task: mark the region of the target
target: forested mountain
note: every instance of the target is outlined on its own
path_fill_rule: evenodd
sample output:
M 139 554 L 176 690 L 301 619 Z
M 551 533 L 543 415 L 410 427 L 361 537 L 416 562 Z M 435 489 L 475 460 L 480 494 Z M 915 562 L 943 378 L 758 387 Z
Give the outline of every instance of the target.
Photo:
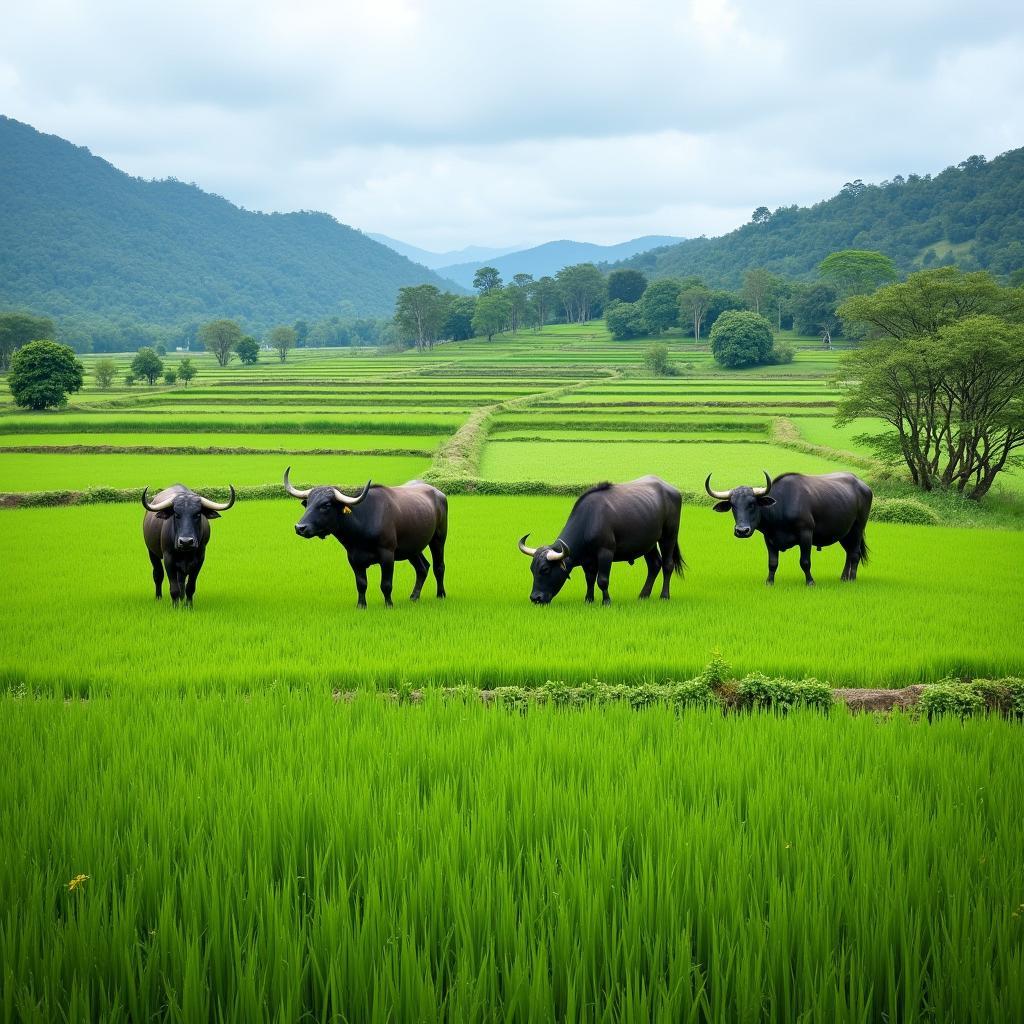
M 613 245 L 602 245 L 564 240 L 550 242 L 531 248 L 484 261 L 473 261 L 436 268 L 439 274 L 465 287 L 471 287 L 474 274 L 484 263 L 497 268 L 506 282 L 519 273 L 527 273 L 537 278 L 555 274 L 564 267 L 584 263 L 598 263 L 622 260 L 635 254 L 680 240 L 675 236 L 646 236 Z
M 484 262 L 517 250 L 521 246 L 503 247 L 491 247 L 470 245 L 462 249 L 439 252 L 424 249 L 382 234 L 367 232 L 368 236 L 413 261 L 431 269 L 437 269 L 441 267 L 465 262 L 480 261 Z
M 837 196 L 809 207 L 760 208 L 747 225 L 717 238 L 693 238 L 679 244 L 639 254 L 617 265 L 639 269 L 653 277 L 698 275 L 711 287 L 737 287 L 748 269 L 760 267 L 792 277 L 812 277 L 819 262 L 833 251 L 848 249 L 875 250 L 889 255 L 903 272 L 954 262 L 964 269 L 987 269 L 1002 276 L 1024 267 L 1024 148 L 1013 150 L 990 161 L 975 155 L 933 177 L 913 174 L 876 185 L 865 185 L 860 179 L 846 184 Z
M 55 317 L 88 313 L 158 325 L 174 325 L 218 317 L 237 318 L 248 330 L 261 330 L 276 323 L 335 316 L 389 316 L 400 286 L 428 283 L 448 287 L 439 276 L 324 213 L 264 214 L 241 209 L 222 198 L 177 180 L 149 181 L 131 177 L 82 148 L 11 119 L 0 116 L 0 308 L 18 308 Z

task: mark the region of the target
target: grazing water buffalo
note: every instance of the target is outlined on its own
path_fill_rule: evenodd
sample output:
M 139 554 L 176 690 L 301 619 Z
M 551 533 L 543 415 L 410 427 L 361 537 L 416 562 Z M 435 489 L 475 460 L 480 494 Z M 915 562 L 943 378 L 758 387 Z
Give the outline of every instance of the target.
M 165 570 L 173 604 L 177 605 L 184 590 L 185 604 L 192 605 L 198 575 L 204 563 L 206 548 L 211 532 L 209 520 L 219 517 L 219 513 L 232 507 L 235 500 L 235 489 L 231 486 L 228 502 L 219 503 L 197 494 L 180 484 L 176 484 L 157 493 L 151 502 L 147 500 L 148 488 L 143 491 L 142 502 L 146 512 L 143 522 L 143 534 L 152 565 L 156 599 L 161 598 Z
M 391 607 L 394 564 L 396 560 L 408 560 L 415 570 L 416 578 L 410 600 L 417 601 L 431 565 L 422 552 L 430 547 L 438 598 L 444 598 L 444 553 L 447 531 L 447 498 L 441 491 L 423 482 L 415 480 L 398 487 L 374 486 L 369 480 L 359 495 L 349 496 L 332 486 L 320 486 L 302 491 L 289 484 L 290 467 L 284 473 L 284 487 L 291 496 L 301 499 L 306 511 L 294 531 L 303 538 L 335 536 L 345 549 L 356 579 L 359 608 L 366 608 L 367 567 L 373 563 L 381 565 L 381 588 L 386 606 Z
M 734 535 L 739 538 L 749 538 L 756 529 L 763 534 L 768 553 L 768 585 L 773 585 L 780 552 L 799 545 L 801 566 L 808 586 L 815 585 L 811 573 L 811 549 L 839 543 L 847 554 L 841 580 L 855 582 L 859 563 L 868 561 L 865 529 L 874 496 L 867 484 L 851 473 L 841 472 L 816 476 L 787 472 L 774 481 L 765 471 L 766 487 L 738 487 L 728 491 L 715 491 L 710 486 L 711 474 L 706 478 L 705 487 L 708 494 L 718 500 L 714 507 L 717 512 L 732 511 L 735 520 Z
M 587 583 L 586 603 L 593 602 L 595 581 L 602 591 L 604 604 L 611 603 L 608 589 L 611 564 L 616 561 L 627 561 L 631 564 L 639 557 L 646 559 L 648 576 L 639 596 L 644 599 L 649 597 L 659 570 L 664 574 L 660 598 L 669 599 L 671 572 L 681 575 L 685 566 L 678 543 L 678 536 L 682 499 L 679 491 L 656 476 L 647 476 L 625 484 L 602 483 L 585 492 L 576 502 L 565 525 L 553 545 L 536 548 L 526 546 L 527 534 L 519 542 L 519 550 L 532 558 L 533 587 L 530 600 L 536 604 L 547 604 L 558 594 L 576 564 L 582 567 Z

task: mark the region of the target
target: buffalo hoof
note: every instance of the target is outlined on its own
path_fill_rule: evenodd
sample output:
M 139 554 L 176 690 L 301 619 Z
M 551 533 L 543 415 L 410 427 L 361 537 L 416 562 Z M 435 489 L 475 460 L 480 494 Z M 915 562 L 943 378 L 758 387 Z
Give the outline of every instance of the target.
M 766 581 L 766 586 L 770 586 L 768 587 L 774 586 L 774 579 L 770 578 L 769 577 Z
M 816 585 L 814 580 L 813 579 L 810 579 L 806 580 L 806 586 L 809 587 L 813 587 Z
M 415 593 L 411 595 L 409 599 L 411 602 L 415 602 L 419 601 L 420 597 L 419 593 Z
M 660 600 L 662 600 L 666 601 L 670 600 L 670 594 L 665 593 L 667 594 L 661 594 L 660 596 Z
M 446 598 L 447 596 L 446 592 L 444 591 L 439 591 L 436 595 L 438 599 L 442 600 Z
M 605 606 L 610 605 L 612 602 L 610 597 L 606 596 L 605 596 L 602 601 L 602 605 Z
M 594 602 L 594 597 L 591 595 L 589 595 L 584 598 L 585 603 L 589 604 L 593 604 Z

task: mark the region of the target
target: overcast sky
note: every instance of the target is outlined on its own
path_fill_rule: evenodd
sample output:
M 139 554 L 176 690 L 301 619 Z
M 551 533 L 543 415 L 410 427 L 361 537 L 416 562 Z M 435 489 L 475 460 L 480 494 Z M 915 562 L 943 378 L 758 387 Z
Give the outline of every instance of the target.
M 89 148 L 131 174 L 186 179 L 254 210 L 326 209 L 345 223 L 433 249 L 526 243 L 565 238 L 608 243 L 647 234 L 719 234 L 747 220 L 753 207 L 815 202 L 855 177 L 874 182 L 910 171 L 935 172 L 976 152 L 990 157 L 1024 143 L 1024 4 L 983 0 L 861 0 L 857 4 L 781 0 L 521 1 L 498 6 L 449 0 L 292 0 L 267 4 L 234 0 L 177 0 L 157 6 L 130 0 L 4 0 L 0 40 L 0 111 Z

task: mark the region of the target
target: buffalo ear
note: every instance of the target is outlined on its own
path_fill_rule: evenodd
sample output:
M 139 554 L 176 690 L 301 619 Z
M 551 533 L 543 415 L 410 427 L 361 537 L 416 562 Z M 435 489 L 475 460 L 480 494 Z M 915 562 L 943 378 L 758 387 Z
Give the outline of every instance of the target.
M 165 520 L 169 519 L 174 515 L 173 507 L 169 507 L 154 513 L 158 519 Z
M 220 513 L 214 510 L 210 510 L 203 508 L 202 513 L 208 520 L 213 519 L 220 518 Z
M 762 507 L 768 507 L 776 504 L 776 499 L 766 495 L 757 497 L 757 504 Z
M 301 506 L 305 509 L 308 505 L 307 499 L 303 498 L 302 500 L 301 498 Z
M 713 506 L 713 510 L 720 513 L 730 511 L 731 509 L 731 502 L 728 500 L 723 500 L 718 502 Z

